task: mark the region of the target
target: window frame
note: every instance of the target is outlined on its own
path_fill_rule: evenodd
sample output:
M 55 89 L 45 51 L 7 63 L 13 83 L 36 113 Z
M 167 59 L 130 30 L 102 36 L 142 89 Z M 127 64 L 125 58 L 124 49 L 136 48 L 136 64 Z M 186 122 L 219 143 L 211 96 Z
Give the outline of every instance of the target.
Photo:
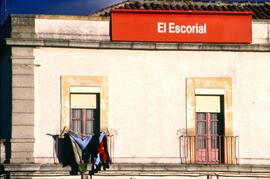
M 93 89 L 95 90 L 93 91 L 85 91 L 85 93 L 96 93 L 97 88 L 101 91 L 99 91 L 100 97 L 99 96 L 100 104 L 99 112 L 100 118 L 100 130 L 104 130 L 108 128 L 108 81 L 106 76 L 62 76 L 60 77 L 61 85 L 61 108 L 60 127 L 60 131 L 62 131 L 70 129 L 70 119 L 71 115 L 70 110 L 70 93 L 76 93 L 70 89 L 88 88 Z M 79 94 L 82 91 L 78 91 Z
M 220 95 L 224 95 L 224 118 L 225 124 L 224 135 L 231 136 L 233 135 L 233 129 L 232 108 L 232 79 L 229 77 L 194 77 L 192 78 L 187 78 L 186 81 L 186 113 L 187 131 L 187 135 L 196 135 L 196 104 L 195 100 L 197 89 L 205 89 L 204 94 L 206 90 L 210 91 L 213 95 L 219 95 L 217 94 L 213 94 L 212 91 L 217 91 L 218 93 L 222 92 L 224 94 L 218 94 Z

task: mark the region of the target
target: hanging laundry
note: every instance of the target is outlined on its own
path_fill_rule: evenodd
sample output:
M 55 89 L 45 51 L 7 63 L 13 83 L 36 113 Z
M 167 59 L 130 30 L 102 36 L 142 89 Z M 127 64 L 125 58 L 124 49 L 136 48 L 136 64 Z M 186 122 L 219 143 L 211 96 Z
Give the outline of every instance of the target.
M 75 159 L 77 164 L 89 163 L 90 160 L 91 162 L 91 157 L 96 157 L 96 153 L 98 153 L 93 151 L 95 150 L 90 150 L 96 148 L 94 144 L 94 146 L 90 146 L 93 137 L 92 135 L 80 136 L 72 132 L 69 132 L 69 135 L 71 142 L 74 154 Z
M 99 168 L 103 167 L 104 171 L 105 170 L 109 168 L 109 164 L 111 164 L 111 161 L 109 156 L 107 144 L 107 140 L 106 136 L 104 132 L 101 132 L 99 137 L 99 141 L 98 152 L 97 158 L 95 162 L 95 165 L 99 167 Z
M 64 140 L 65 148 L 61 147 L 63 151 L 62 151 L 64 155 L 68 160 L 66 160 L 62 163 L 64 167 L 68 164 L 72 167 L 73 173 L 76 174 L 76 170 L 82 172 L 82 171 L 86 171 L 87 167 L 87 165 L 91 165 L 91 169 L 89 172 L 90 176 L 102 169 L 105 170 L 109 168 L 109 164 L 111 164 L 110 156 L 109 156 L 107 144 L 107 138 L 104 132 L 101 132 L 94 135 L 90 135 L 82 136 L 78 135 L 71 131 L 69 131 L 64 134 Z M 71 153 L 70 151 L 71 148 Z M 75 163 L 75 168 L 74 166 Z
M 81 137 L 82 136 L 78 136 L 75 134 L 70 133 L 70 138 L 78 144 L 83 151 L 90 142 L 93 136 L 92 135 L 88 135 Z

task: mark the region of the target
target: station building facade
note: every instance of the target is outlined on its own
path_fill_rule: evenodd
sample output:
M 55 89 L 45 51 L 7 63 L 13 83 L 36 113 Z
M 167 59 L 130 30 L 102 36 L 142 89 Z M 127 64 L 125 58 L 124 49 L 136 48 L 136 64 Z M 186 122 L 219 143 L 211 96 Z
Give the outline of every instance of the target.
M 89 16 L 20 15 L 11 15 L 2 30 L 1 63 L 1 170 L 12 178 L 23 177 L 26 172 L 32 173 L 28 177 L 36 178 L 50 175 L 42 170 L 59 166 L 55 149 L 55 142 L 48 134 L 61 134 L 70 129 L 81 134 L 93 133 L 97 131 L 103 131 L 107 134 L 110 153 L 113 162 L 112 169 L 93 177 L 147 178 L 151 177 L 184 178 L 198 177 L 203 178 L 227 178 L 231 177 L 248 178 L 261 178 L 270 177 L 269 115 L 270 61 L 270 36 L 269 3 L 248 4 L 249 12 L 242 3 L 234 5 L 238 9 L 234 10 L 231 5 L 225 4 L 194 2 L 177 2 L 173 5 L 166 1 L 125 1 L 97 12 Z M 218 14 L 231 13 L 242 17 L 248 11 L 250 18 L 250 41 L 246 42 L 186 41 L 142 40 L 118 40 L 113 26 L 112 9 L 117 9 L 114 14 L 132 11 L 136 13 L 159 12 L 164 17 L 179 10 L 186 15 L 192 15 L 204 12 L 202 16 L 211 16 L 214 12 Z M 125 27 L 122 23 L 120 32 L 125 35 Z M 164 23 L 156 27 L 164 29 Z M 204 6 L 211 9 L 197 9 Z M 239 32 L 246 31 L 239 26 Z M 221 35 L 224 29 L 217 29 Z M 151 34 L 141 34 L 150 38 Z M 244 32 L 240 37 L 246 37 Z M 179 8 L 186 7 L 191 9 Z

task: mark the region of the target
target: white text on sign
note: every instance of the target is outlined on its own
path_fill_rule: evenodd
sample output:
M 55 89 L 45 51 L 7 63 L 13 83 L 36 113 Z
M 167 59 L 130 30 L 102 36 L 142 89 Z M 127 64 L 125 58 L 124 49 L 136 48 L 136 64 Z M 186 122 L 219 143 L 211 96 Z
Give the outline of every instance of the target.
M 196 23 L 193 25 L 178 25 L 173 22 L 157 22 L 157 32 L 160 33 L 167 33 L 186 34 L 184 33 L 191 34 L 206 34 L 207 32 L 207 24 L 205 23 L 202 24 Z

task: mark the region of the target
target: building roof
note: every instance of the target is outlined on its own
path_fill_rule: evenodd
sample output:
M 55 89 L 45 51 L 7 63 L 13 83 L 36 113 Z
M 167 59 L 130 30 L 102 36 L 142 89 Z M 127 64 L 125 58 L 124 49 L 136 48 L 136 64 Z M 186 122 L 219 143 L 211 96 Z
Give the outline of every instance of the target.
M 185 0 L 128 0 L 115 4 L 95 12 L 89 15 L 98 16 L 110 16 L 111 9 L 134 9 L 157 10 L 188 10 L 209 11 L 253 11 L 253 19 L 270 19 L 270 2 L 230 2 L 216 1 L 196 0 L 191 1 Z

